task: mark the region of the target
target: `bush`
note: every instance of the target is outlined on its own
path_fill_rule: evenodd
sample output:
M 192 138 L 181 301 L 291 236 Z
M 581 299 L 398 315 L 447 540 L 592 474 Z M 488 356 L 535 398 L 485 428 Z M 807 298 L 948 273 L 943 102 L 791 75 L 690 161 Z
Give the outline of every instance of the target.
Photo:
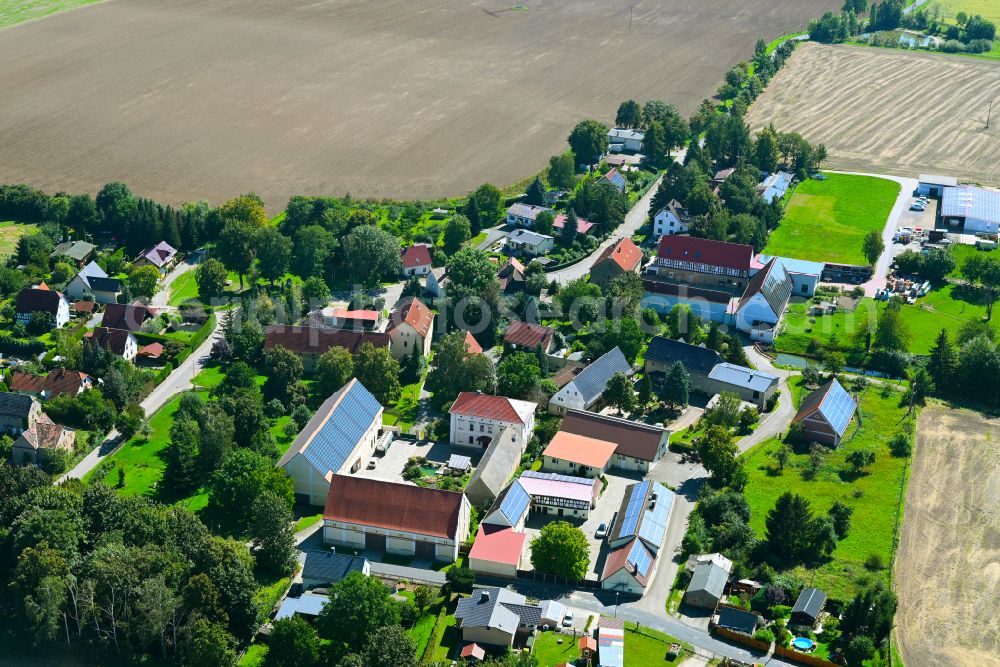
M 890 450 L 893 456 L 898 457 L 906 457 L 910 455 L 912 450 L 912 444 L 910 438 L 906 433 L 901 431 L 896 434 L 890 442 Z
M 765 642 L 769 644 L 775 642 L 775 636 L 771 629 L 767 628 L 761 628 L 755 632 L 754 639 Z
M 871 571 L 879 571 L 885 568 L 884 560 L 880 554 L 872 554 L 865 560 L 865 568 Z
M 270 419 L 277 419 L 283 414 L 285 410 L 284 406 L 280 400 L 275 398 L 267 402 L 265 406 L 265 414 Z
M 939 46 L 939 50 L 946 53 L 957 53 L 965 51 L 965 46 L 958 39 L 948 39 Z

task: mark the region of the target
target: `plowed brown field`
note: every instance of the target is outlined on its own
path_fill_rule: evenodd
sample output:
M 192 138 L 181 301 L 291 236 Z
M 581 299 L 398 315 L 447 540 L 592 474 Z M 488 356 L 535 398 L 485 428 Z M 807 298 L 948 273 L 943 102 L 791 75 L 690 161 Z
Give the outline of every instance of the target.
M 811 141 L 825 144 L 830 155 L 826 166 L 835 169 L 914 176 L 922 172 L 955 176 L 986 184 L 1000 185 L 1000 63 L 965 57 L 850 46 L 827 46 L 810 43 L 801 46 L 748 112 L 747 120 L 754 130 L 772 122 L 778 130 L 798 132 Z M 990 99 L 996 98 L 990 130 L 984 129 Z
M 139 193 L 175 203 L 205 197 L 215 202 L 254 189 L 272 208 L 283 207 L 289 194 L 351 194 L 363 197 L 434 197 L 464 194 L 485 180 L 504 185 L 528 176 L 566 147 L 565 139 L 574 124 L 585 117 L 611 120 L 621 99 L 665 98 L 688 113 L 716 90 L 727 68 L 750 55 L 757 37 L 772 38 L 805 25 L 809 19 L 840 6 L 840 0 L 528 0 L 517 7 L 514 0 L 115 0 L 0 31 L 0 182 L 28 182 L 51 189 L 96 191 L 107 180 L 122 179 Z
M 896 619 L 896 641 L 907 667 L 995 667 L 1000 664 L 1000 482 L 1000 419 L 987 419 L 978 413 L 932 406 L 923 411 L 919 421 L 899 547 L 895 561 L 894 580 L 900 603 Z

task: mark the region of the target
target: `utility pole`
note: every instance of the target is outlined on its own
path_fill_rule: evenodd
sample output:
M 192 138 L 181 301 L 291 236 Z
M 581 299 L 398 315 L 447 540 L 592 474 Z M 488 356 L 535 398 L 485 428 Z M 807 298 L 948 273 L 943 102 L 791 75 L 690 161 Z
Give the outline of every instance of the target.
M 991 99 L 990 102 L 988 110 L 988 115 L 987 117 L 985 129 L 988 130 L 990 126 L 992 106 L 993 106 L 993 99 Z
M 633 17 L 633 9 L 634 5 L 630 1 L 630 15 L 628 31 L 630 33 L 632 25 Z

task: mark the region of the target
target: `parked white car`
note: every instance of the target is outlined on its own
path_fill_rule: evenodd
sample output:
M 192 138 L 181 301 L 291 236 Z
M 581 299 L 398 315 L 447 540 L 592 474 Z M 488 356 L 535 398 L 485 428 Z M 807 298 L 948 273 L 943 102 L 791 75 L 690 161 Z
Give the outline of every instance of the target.
M 563 618 L 562 623 L 563 627 L 572 627 L 574 618 L 572 611 L 567 611 Z

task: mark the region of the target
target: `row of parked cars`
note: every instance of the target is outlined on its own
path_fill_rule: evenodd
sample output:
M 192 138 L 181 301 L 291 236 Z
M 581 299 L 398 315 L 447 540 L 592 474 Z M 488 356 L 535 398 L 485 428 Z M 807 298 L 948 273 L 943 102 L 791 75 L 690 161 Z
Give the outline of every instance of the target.
M 929 199 L 925 196 L 918 196 L 911 205 L 910 208 L 911 211 L 916 211 L 923 212 L 929 204 Z

